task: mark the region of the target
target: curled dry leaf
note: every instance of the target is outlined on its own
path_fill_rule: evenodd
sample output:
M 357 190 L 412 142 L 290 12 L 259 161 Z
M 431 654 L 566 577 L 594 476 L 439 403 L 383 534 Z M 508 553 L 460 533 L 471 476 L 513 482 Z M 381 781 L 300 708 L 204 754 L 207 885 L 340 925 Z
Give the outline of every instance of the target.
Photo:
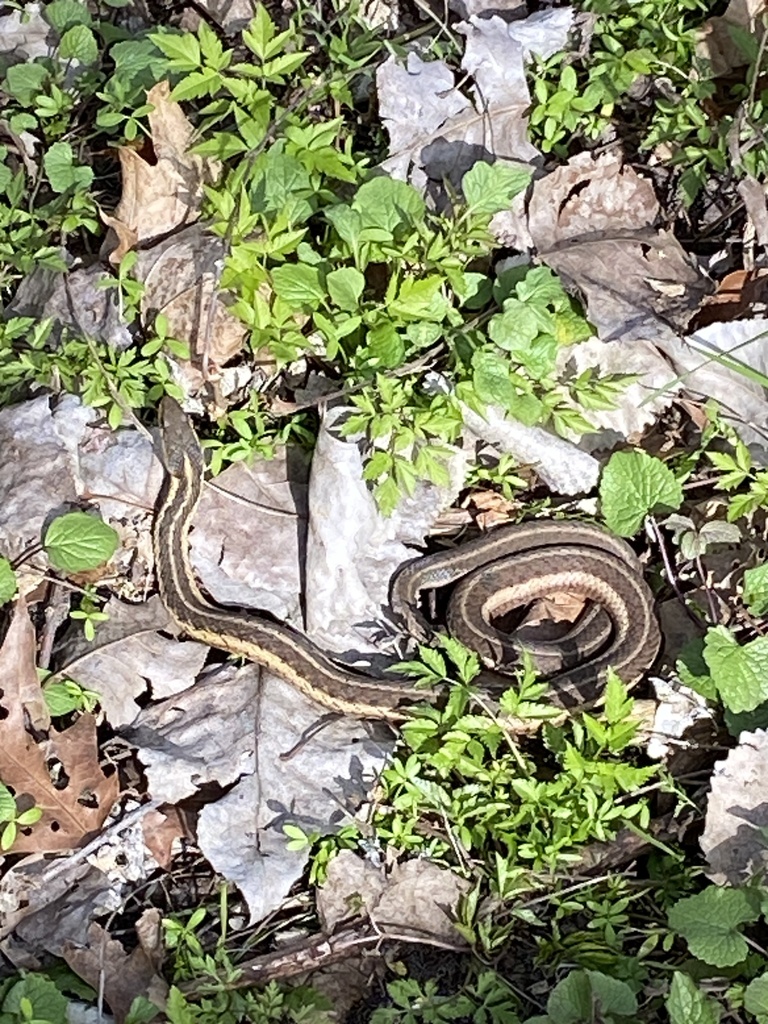
M 37 743 L 25 728 L 24 694 L 29 695 L 37 678 L 35 659 L 35 635 L 25 604 L 19 601 L 0 654 L 0 677 L 3 689 L 0 705 L 5 717 L 0 717 L 0 779 L 14 792 L 20 811 L 36 805 L 43 815 L 27 834 L 20 832 L 12 848 L 14 853 L 63 851 L 76 848 L 101 827 L 118 795 L 117 775 L 105 776 L 99 763 L 95 719 L 89 715 L 82 715 L 72 727 L 62 732 L 51 729 L 45 743 Z M 54 783 L 48 768 L 51 762 L 60 762 L 61 773 Z

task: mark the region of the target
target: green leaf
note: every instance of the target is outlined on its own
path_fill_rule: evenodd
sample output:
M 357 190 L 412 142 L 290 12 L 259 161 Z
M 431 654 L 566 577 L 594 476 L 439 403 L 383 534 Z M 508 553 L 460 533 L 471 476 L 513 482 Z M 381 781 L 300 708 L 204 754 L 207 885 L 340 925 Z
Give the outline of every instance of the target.
M 473 376 L 473 384 L 478 397 L 482 402 L 495 403 L 506 409 L 510 408 L 515 400 L 516 394 L 510 378 L 510 369 L 508 360 L 488 350 L 480 349 L 474 353 L 472 358 Z
M 155 33 L 149 36 L 153 44 L 168 58 L 173 61 L 175 66 L 180 70 L 193 70 L 200 67 L 201 61 L 200 47 L 196 36 L 192 32 L 175 33 L 164 31 Z
M 469 208 L 473 213 L 490 216 L 508 208 L 513 198 L 528 187 L 532 174 L 531 169 L 496 161 L 493 165 L 478 160 L 464 176 L 461 184 L 465 199 Z
M 60 36 L 70 27 L 76 25 L 83 25 L 88 26 L 92 24 L 92 18 L 86 4 L 75 0 L 53 0 L 53 2 L 44 6 L 43 11 L 44 17 Z
M 733 712 L 751 711 L 768 699 L 768 637 L 761 637 L 741 646 L 731 633 L 724 625 L 708 629 L 703 655 L 723 703 Z
M 763 1018 L 768 1019 L 768 973 L 764 973 L 750 982 L 744 993 L 744 1006 L 747 1011 L 756 1016 L 761 1022 Z
M 43 158 L 43 162 L 46 174 L 51 187 L 56 193 L 63 193 L 72 188 L 79 190 L 88 188 L 93 180 L 93 171 L 88 167 L 76 165 L 73 150 L 69 143 L 60 141 L 52 144 L 47 150 Z
M 117 532 L 100 518 L 83 512 L 72 512 L 59 517 L 51 522 L 46 533 L 43 544 L 51 564 L 62 571 L 70 573 L 93 569 L 103 564 L 114 554 L 119 540 Z
M 722 1009 L 719 1003 L 702 992 L 688 975 L 681 972 L 675 972 L 665 1004 L 671 1024 L 718 1024 Z
M 17 808 L 15 799 L 8 788 L 0 781 L 0 822 L 7 822 L 13 820 L 16 816 L 17 812 Z
M 609 1020 L 615 1017 L 632 1017 L 638 1012 L 637 1000 L 629 986 L 625 983 L 594 970 L 575 970 L 555 986 L 547 1001 L 547 1015 L 554 1024 L 581 1024 L 586 1021 Z
M 326 291 L 322 283 L 321 274 L 317 268 L 304 264 L 292 264 L 276 267 L 272 272 L 272 283 L 275 294 L 282 298 L 295 309 L 302 309 L 306 307 L 314 309 L 325 299 Z
M 753 615 L 762 616 L 768 613 L 768 562 L 759 566 L 746 570 L 744 575 L 743 592 L 743 601 Z
M 326 285 L 331 299 L 339 308 L 350 311 L 356 311 L 365 286 L 365 276 L 358 270 L 351 267 L 345 267 L 330 272 L 326 278 Z
M 98 59 L 99 54 L 97 42 L 93 32 L 87 25 L 75 25 L 67 30 L 62 37 L 59 46 L 59 56 L 63 59 L 74 59 L 86 65 L 95 63 Z
M 352 208 L 360 214 L 363 232 L 366 238 L 384 241 L 391 239 L 396 229 L 402 224 L 417 225 L 423 220 L 425 213 L 424 200 L 414 188 L 404 182 L 384 176 L 379 176 L 361 185 L 352 204 Z
M 600 496 L 602 512 L 609 529 L 621 536 L 631 537 L 640 529 L 647 515 L 656 512 L 677 510 L 683 502 L 682 488 L 672 472 L 664 463 L 644 452 L 621 452 L 613 454 L 603 472 L 600 484 Z
M 741 932 L 742 926 L 756 921 L 760 916 L 760 902 L 756 892 L 747 889 L 723 888 L 714 885 L 693 896 L 684 898 L 673 905 L 668 914 L 669 926 L 685 939 L 692 955 L 716 967 L 731 967 L 743 961 L 748 952 L 748 946 Z
M 35 97 L 43 88 L 44 84 L 49 78 L 49 70 L 39 63 L 22 63 L 10 66 L 6 73 L 5 86 L 8 92 L 23 106 L 31 105 Z
M 13 1020 L 25 1021 L 30 1019 L 29 1015 L 25 1016 L 22 1009 L 23 1002 L 27 1000 L 31 1007 L 33 1020 L 47 1024 L 67 1024 L 67 1009 L 68 1001 L 59 990 L 55 983 L 39 973 L 29 973 L 9 989 L 3 1001 L 2 1008 L 5 1014 L 17 1015 Z
M 0 556 L 0 605 L 5 604 L 10 601 L 15 597 L 17 590 L 17 579 L 14 571 L 8 559 Z

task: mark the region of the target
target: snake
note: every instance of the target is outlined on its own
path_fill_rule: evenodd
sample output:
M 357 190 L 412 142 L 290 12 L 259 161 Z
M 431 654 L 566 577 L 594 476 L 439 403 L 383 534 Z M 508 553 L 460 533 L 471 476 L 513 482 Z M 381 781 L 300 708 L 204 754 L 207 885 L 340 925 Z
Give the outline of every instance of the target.
M 598 701 L 609 667 L 629 686 L 638 680 L 654 661 L 661 641 L 652 592 L 643 577 L 639 560 L 628 544 L 595 525 L 567 520 L 533 520 L 504 526 L 471 542 L 408 562 L 393 579 L 390 596 L 393 611 L 417 640 L 428 640 L 435 632 L 419 608 L 423 589 L 451 587 L 447 624 L 454 637 L 477 652 L 487 666 L 509 659 L 519 662 L 522 648 L 531 650 L 536 664 L 560 664 L 561 670 L 549 674 L 549 697 L 560 706 L 589 705 Z M 160 450 L 165 475 L 154 510 L 153 545 L 158 589 L 169 614 L 186 635 L 227 653 L 247 659 L 276 674 L 329 712 L 399 722 L 410 717 L 406 704 L 425 700 L 425 692 L 405 679 L 374 677 L 335 661 L 307 636 L 261 612 L 219 606 L 205 595 L 196 580 L 189 557 L 189 531 L 204 488 L 205 462 L 202 448 L 190 418 L 175 399 L 165 395 L 158 407 Z M 508 635 L 494 624 L 505 616 L 558 591 L 580 596 L 587 602 L 582 616 L 561 641 L 525 641 L 525 629 Z M 481 678 L 499 683 L 497 671 Z

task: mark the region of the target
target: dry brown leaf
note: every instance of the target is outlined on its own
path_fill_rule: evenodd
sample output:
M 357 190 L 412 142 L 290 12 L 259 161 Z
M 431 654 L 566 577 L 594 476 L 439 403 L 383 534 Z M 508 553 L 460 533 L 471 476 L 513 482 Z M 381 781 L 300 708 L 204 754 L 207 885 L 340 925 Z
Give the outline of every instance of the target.
M 244 324 L 228 310 L 227 294 L 218 287 L 220 269 L 227 248 L 222 240 L 204 231 L 200 225 L 192 225 L 140 253 L 137 265 L 137 276 L 146 286 L 142 298 L 142 312 L 146 315 L 150 310 L 162 313 L 168 319 L 169 335 L 188 343 L 193 361 L 197 366 L 203 355 L 212 367 L 221 367 L 236 357 L 242 349 L 248 332 Z
M 63 957 L 72 970 L 97 991 L 101 990 L 102 977 L 104 996 L 118 1024 L 122 1024 L 129 1012 L 132 1001 L 138 996 L 144 996 L 162 1008 L 167 992 L 167 985 L 159 975 L 162 958 L 162 946 L 160 934 L 161 916 L 157 909 L 148 909 L 135 926 L 140 945 L 128 955 L 120 942 L 110 938 L 107 932 L 96 922 L 91 925 L 88 932 L 89 946 L 79 948 L 70 943 L 64 948 Z
M 155 85 L 147 94 L 147 102 L 154 106 L 154 110 L 148 115 L 154 159 L 146 159 L 137 150 L 126 147 L 119 148 L 123 182 L 122 198 L 113 214 L 102 214 L 103 219 L 115 232 L 119 242 L 108 257 L 113 264 L 119 263 L 125 254 L 138 243 L 167 234 L 184 225 L 195 221 L 199 216 L 204 184 L 215 181 L 220 169 L 219 162 L 188 153 L 188 148 L 192 145 L 194 130 L 178 103 L 170 99 L 170 86 L 167 81 Z
M 194 834 L 187 814 L 178 807 L 164 806 L 155 810 L 148 811 L 142 820 L 142 829 L 145 843 L 147 848 L 161 867 L 167 870 L 170 866 L 172 858 L 172 848 L 175 840 L 181 838 L 192 839 Z
M 535 183 L 529 205 L 528 229 L 540 257 L 555 273 L 578 287 L 585 296 L 589 318 L 603 341 L 631 337 L 655 338 L 659 323 L 685 327 L 701 298 L 712 288 L 670 231 L 657 231 L 654 226 L 659 209 L 652 185 L 623 164 L 618 154 L 608 153 L 596 158 L 585 152 Z
M 716 77 L 725 76 L 736 68 L 744 66 L 750 63 L 749 57 L 739 45 L 732 33 L 733 29 L 748 32 L 755 35 L 758 44 L 762 35 L 761 17 L 767 9 L 766 0 L 732 0 L 722 16 L 712 18 L 705 22 L 698 31 L 697 56 L 709 62 L 711 76 Z
M 35 805 L 42 810 L 42 817 L 27 834 L 19 833 L 13 846 L 13 853 L 64 851 L 75 848 L 101 827 L 117 796 L 119 789 L 116 774 L 106 778 L 99 766 L 95 719 L 89 715 L 82 715 L 72 727 L 62 732 L 50 729 L 46 743 L 37 743 L 25 727 L 25 706 L 37 678 L 35 658 L 35 635 L 25 604 L 18 602 L 8 634 L 0 652 L 0 676 L 3 688 L 0 705 L 5 714 L 0 719 L 0 777 L 14 794 L 21 811 Z M 60 763 L 62 771 L 55 785 L 47 766 L 51 761 Z
M 741 269 L 728 274 L 719 283 L 716 291 L 713 295 L 705 297 L 691 324 L 691 331 L 697 331 L 714 322 L 728 322 L 742 317 L 751 311 L 762 313 L 768 300 L 768 269 L 758 269 L 750 271 Z
M 453 916 L 457 902 L 469 889 L 469 883 L 450 870 L 423 859 L 396 863 L 388 874 L 349 851 L 342 851 L 329 865 L 326 881 L 318 892 L 318 911 L 325 931 L 330 932 L 345 922 L 363 916 L 368 916 L 380 932 L 410 936 L 418 940 L 446 943 L 460 948 L 465 944 L 453 925 Z

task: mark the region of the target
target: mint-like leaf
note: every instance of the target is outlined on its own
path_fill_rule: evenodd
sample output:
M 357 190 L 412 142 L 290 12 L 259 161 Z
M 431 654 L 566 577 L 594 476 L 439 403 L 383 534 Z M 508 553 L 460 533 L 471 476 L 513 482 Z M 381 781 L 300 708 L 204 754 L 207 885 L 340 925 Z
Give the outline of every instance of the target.
M 43 544 L 51 564 L 62 571 L 70 573 L 94 569 L 108 560 L 114 553 L 118 544 L 118 535 L 115 530 L 98 517 L 82 512 L 73 512 L 59 517 L 51 523 L 46 533 Z
M 668 912 L 669 927 L 685 938 L 691 954 L 711 965 L 718 967 L 734 966 L 744 960 L 748 952 L 748 946 L 741 932 L 741 927 L 758 919 L 760 915 L 759 899 L 755 893 L 749 890 L 732 888 L 722 888 L 713 885 L 695 895 L 678 901 Z
M 706 637 L 703 655 L 723 703 L 733 712 L 751 711 L 768 699 L 768 637 L 759 637 L 744 645 L 740 645 L 729 630 L 722 625 L 709 630 Z
M 689 976 L 681 972 L 675 972 L 667 999 L 665 1003 L 671 1024 L 718 1024 L 721 1016 L 721 1005 L 700 990 Z
M 670 469 L 661 461 L 643 452 L 620 452 L 612 455 L 603 472 L 600 484 L 600 496 L 602 512 L 607 525 L 612 531 L 621 536 L 631 537 L 640 529 L 647 515 L 655 512 L 677 510 L 682 503 L 683 495 L 681 486 Z

